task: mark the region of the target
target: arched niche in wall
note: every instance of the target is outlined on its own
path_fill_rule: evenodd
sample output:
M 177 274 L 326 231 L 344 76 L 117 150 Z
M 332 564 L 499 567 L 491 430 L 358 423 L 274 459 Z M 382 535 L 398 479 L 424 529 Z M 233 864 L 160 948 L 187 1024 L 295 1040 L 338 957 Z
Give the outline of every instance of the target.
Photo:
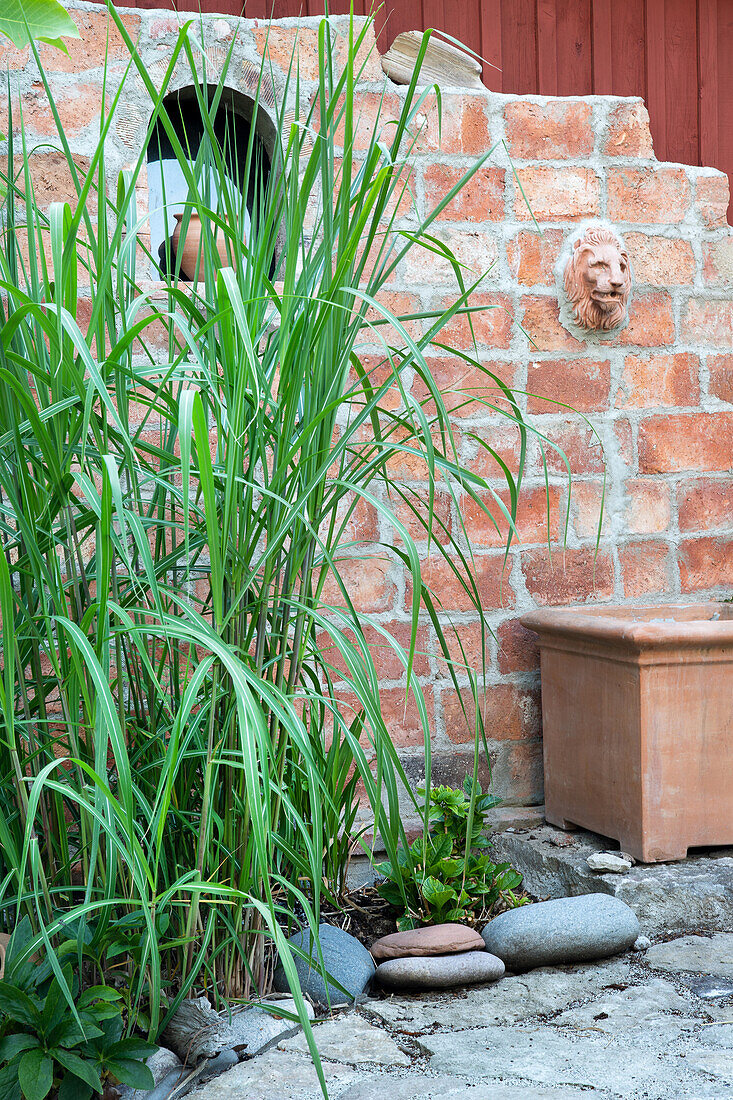
M 220 96 L 213 121 L 213 129 L 225 169 L 225 178 L 230 200 L 239 212 L 239 227 L 245 240 L 249 240 L 253 221 L 265 195 L 279 135 L 274 122 L 265 109 L 241 92 L 226 87 Z M 158 258 L 161 272 L 167 275 L 166 240 L 172 237 L 177 213 L 182 213 L 189 196 L 189 187 L 163 123 L 158 119 L 152 131 L 147 147 L 150 234 L 152 256 Z M 198 190 L 206 206 L 224 216 L 225 206 L 221 195 L 222 185 L 221 174 L 214 165 L 208 136 L 196 91 L 191 85 L 168 94 L 163 104 L 176 134 L 197 177 Z M 248 173 L 247 158 L 251 130 L 254 125 L 254 138 Z M 206 90 L 211 104 L 218 88 L 212 85 Z

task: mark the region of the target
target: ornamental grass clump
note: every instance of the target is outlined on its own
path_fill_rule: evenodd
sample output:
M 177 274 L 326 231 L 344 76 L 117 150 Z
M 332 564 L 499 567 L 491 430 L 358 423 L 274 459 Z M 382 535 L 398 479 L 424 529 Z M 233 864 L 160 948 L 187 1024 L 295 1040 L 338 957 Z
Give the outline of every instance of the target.
M 280 103 L 294 102 L 300 113 L 288 128 L 282 106 L 272 109 L 275 130 L 286 137 L 252 194 L 247 244 L 237 230 L 243 214 L 214 125 L 233 53 L 213 80 L 193 23 L 181 29 L 161 86 L 154 85 L 120 18 L 109 8 L 131 56 L 124 77 L 107 72 L 98 140 L 85 170 L 77 167 L 46 77 L 40 74 L 78 201 L 42 210 L 34 197 L 33 158 L 18 117 L 10 118 L 0 247 L 0 608 L 3 622 L 0 698 L 0 907 L 9 926 L 26 915 L 58 978 L 62 930 L 74 922 L 99 984 L 114 974 L 125 987 L 125 1029 L 157 1036 L 185 996 L 205 993 L 215 1002 L 266 994 L 278 951 L 294 989 L 298 987 L 284 935 L 297 920 L 317 929 L 321 899 L 339 900 L 352 843 L 360 787 L 392 864 L 407 845 L 398 802 L 403 787 L 417 806 L 381 712 L 379 681 L 367 635 L 374 630 L 401 660 L 424 734 L 426 784 L 432 776 L 428 714 L 414 665 L 418 616 L 427 614 L 446 660 L 451 651 L 435 596 L 422 580 L 416 543 L 394 509 L 404 500 L 475 606 L 481 606 L 465 538 L 440 529 L 434 506 L 435 482 L 483 507 L 487 491 L 512 530 L 528 432 L 511 391 L 476 359 L 455 352 L 486 378 L 486 404 L 517 429 L 521 459 L 515 472 L 494 456 L 508 487 L 508 505 L 459 461 L 451 421 L 425 357 L 453 317 L 472 310 L 461 266 L 431 232 L 431 223 L 490 154 L 489 150 L 422 222 L 401 233 L 394 222 L 426 95 L 416 91 L 418 67 L 397 120 L 383 132 L 378 117 L 359 162 L 353 161 L 354 85 L 368 25 L 349 24 L 345 40 L 328 19 L 319 25 L 319 87 L 303 108 L 295 62 Z M 135 78 L 149 94 L 149 135 L 164 134 L 189 189 L 183 221 L 196 212 L 202 224 L 198 282 L 184 283 L 169 238 L 164 247 L 169 274 L 160 279 L 135 197 L 146 149 L 131 168 L 110 180 L 105 145 L 127 81 Z M 375 550 L 352 542 L 348 524 L 360 503 L 374 508 L 399 545 L 381 549 L 411 576 L 410 642 L 404 647 L 351 601 L 345 568 Z M 400 263 L 419 247 L 448 257 L 456 274 L 455 300 L 446 309 L 399 318 L 380 302 L 379 292 Z M 183 142 L 164 105 L 174 68 L 186 65 L 203 137 L 195 155 Z M 391 475 L 391 461 L 408 451 L 423 460 L 429 489 L 422 504 Z M 257 173 L 254 126 L 242 157 L 246 176 Z M 405 385 L 406 371 L 419 374 L 429 396 L 418 402 Z M 381 347 L 379 374 L 362 367 L 362 348 Z M 347 710 L 336 685 L 345 679 L 353 705 Z M 225 235 L 228 263 L 221 263 L 216 233 Z

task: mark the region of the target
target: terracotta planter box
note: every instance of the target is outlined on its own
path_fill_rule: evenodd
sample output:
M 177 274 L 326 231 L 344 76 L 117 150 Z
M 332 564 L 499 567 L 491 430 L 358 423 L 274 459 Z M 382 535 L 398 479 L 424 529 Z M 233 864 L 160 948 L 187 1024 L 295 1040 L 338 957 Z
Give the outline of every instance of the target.
M 733 844 L 733 604 L 708 603 L 637 608 L 585 608 L 540 610 L 522 616 L 522 624 L 540 635 L 546 819 L 560 828 L 579 826 L 618 840 L 622 849 L 644 862 L 685 858 L 689 847 Z

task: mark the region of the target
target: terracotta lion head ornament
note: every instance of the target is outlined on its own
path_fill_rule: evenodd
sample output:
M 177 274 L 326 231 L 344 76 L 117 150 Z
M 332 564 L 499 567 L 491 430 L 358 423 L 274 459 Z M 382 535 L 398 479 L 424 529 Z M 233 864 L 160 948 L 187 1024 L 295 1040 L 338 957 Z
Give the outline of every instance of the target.
M 631 272 L 627 253 L 621 241 L 612 230 L 600 225 L 586 230 L 581 238 L 576 241 L 564 271 L 564 286 L 576 324 L 585 329 L 606 332 L 620 325 L 626 319 L 631 287 Z

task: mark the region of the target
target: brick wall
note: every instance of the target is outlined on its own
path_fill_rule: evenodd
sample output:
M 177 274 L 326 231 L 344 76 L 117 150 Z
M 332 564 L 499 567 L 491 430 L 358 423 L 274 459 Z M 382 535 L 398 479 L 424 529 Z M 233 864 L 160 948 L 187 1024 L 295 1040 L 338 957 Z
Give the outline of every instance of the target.
M 493 633 L 488 646 L 489 685 L 483 703 L 491 746 L 494 786 L 509 807 L 542 802 L 539 676 L 534 639 L 517 623 L 518 614 L 539 604 L 665 601 L 733 595 L 733 234 L 725 222 L 729 181 L 717 171 L 655 161 L 645 107 L 638 99 L 511 97 L 483 91 L 445 92 L 441 143 L 429 103 L 414 165 L 413 196 L 402 205 L 404 227 L 435 205 L 477 155 L 499 141 L 496 153 L 469 188 L 444 211 L 435 230 L 475 272 L 491 268 L 476 303 L 492 307 L 474 316 L 481 361 L 524 394 L 519 402 L 543 434 L 563 448 L 574 472 L 567 535 L 563 534 L 569 487 L 561 459 L 548 447 L 549 487 L 546 491 L 537 439 L 532 443 L 517 524 L 520 536 L 503 570 L 502 539 L 470 501 L 461 510 L 474 546 L 477 578 Z M 629 326 L 603 343 L 577 338 L 560 325 L 554 267 L 564 242 L 584 218 L 610 219 L 626 239 L 635 276 Z M 84 36 L 67 57 L 42 47 L 52 84 L 62 95 L 64 121 L 81 157 L 89 154 L 94 138 L 107 19 L 97 7 L 73 4 Z M 457 700 L 426 623 L 421 629 L 417 667 L 432 717 L 435 775 L 459 783 L 471 759 L 471 746 Z M 351 574 L 355 603 L 407 637 L 409 591 L 396 561 L 375 552 L 355 560 Z M 427 252 L 396 273 L 385 296 L 400 311 L 433 308 L 445 303 L 454 288 L 448 267 Z M 463 404 L 454 414 L 462 458 L 481 475 L 493 472 L 477 438 L 516 461 L 518 439 L 504 423 L 477 404 Z M 422 757 L 420 734 L 397 661 L 380 654 L 385 709 L 410 775 L 419 779 Z M 478 619 L 436 555 L 425 560 L 425 571 L 475 663 L 480 661 Z M 22 96 L 28 136 L 43 139 L 53 132 L 32 62 L 0 45 L 0 61 L 9 62 L 14 88 Z M 151 72 L 162 69 L 176 29 L 176 16 L 138 11 L 125 16 Z M 147 120 L 135 98 L 123 102 L 109 154 L 111 172 L 134 158 Z M 381 68 L 373 57 L 357 96 L 364 123 L 370 126 L 382 87 Z M 436 351 L 431 362 L 442 386 L 473 385 L 464 363 Z M 269 39 L 274 72 L 287 68 L 296 25 L 285 21 Z M 264 44 L 263 26 L 241 21 L 240 62 L 257 61 Z M 301 76 L 311 81 L 317 74 L 314 20 L 300 30 Z M 36 168 L 49 200 L 61 197 L 69 182 L 53 170 L 52 152 Z M 211 16 L 206 24 L 212 56 L 229 41 L 236 22 Z M 390 530 L 365 509 L 357 517 L 357 535 L 390 541 Z M 423 471 L 407 456 L 392 469 L 419 491 Z M 436 509 L 454 531 L 459 519 L 448 496 L 439 490 Z M 469 347 L 468 326 L 457 320 L 449 333 L 458 346 Z M 403 90 L 390 86 L 384 104 L 396 112 Z M 594 553 L 602 498 L 604 511 L 599 553 Z M 535 226 L 519 188 L 518 178 L 535 215 Z M 549 506 L 551 554 L 546 543 Z

